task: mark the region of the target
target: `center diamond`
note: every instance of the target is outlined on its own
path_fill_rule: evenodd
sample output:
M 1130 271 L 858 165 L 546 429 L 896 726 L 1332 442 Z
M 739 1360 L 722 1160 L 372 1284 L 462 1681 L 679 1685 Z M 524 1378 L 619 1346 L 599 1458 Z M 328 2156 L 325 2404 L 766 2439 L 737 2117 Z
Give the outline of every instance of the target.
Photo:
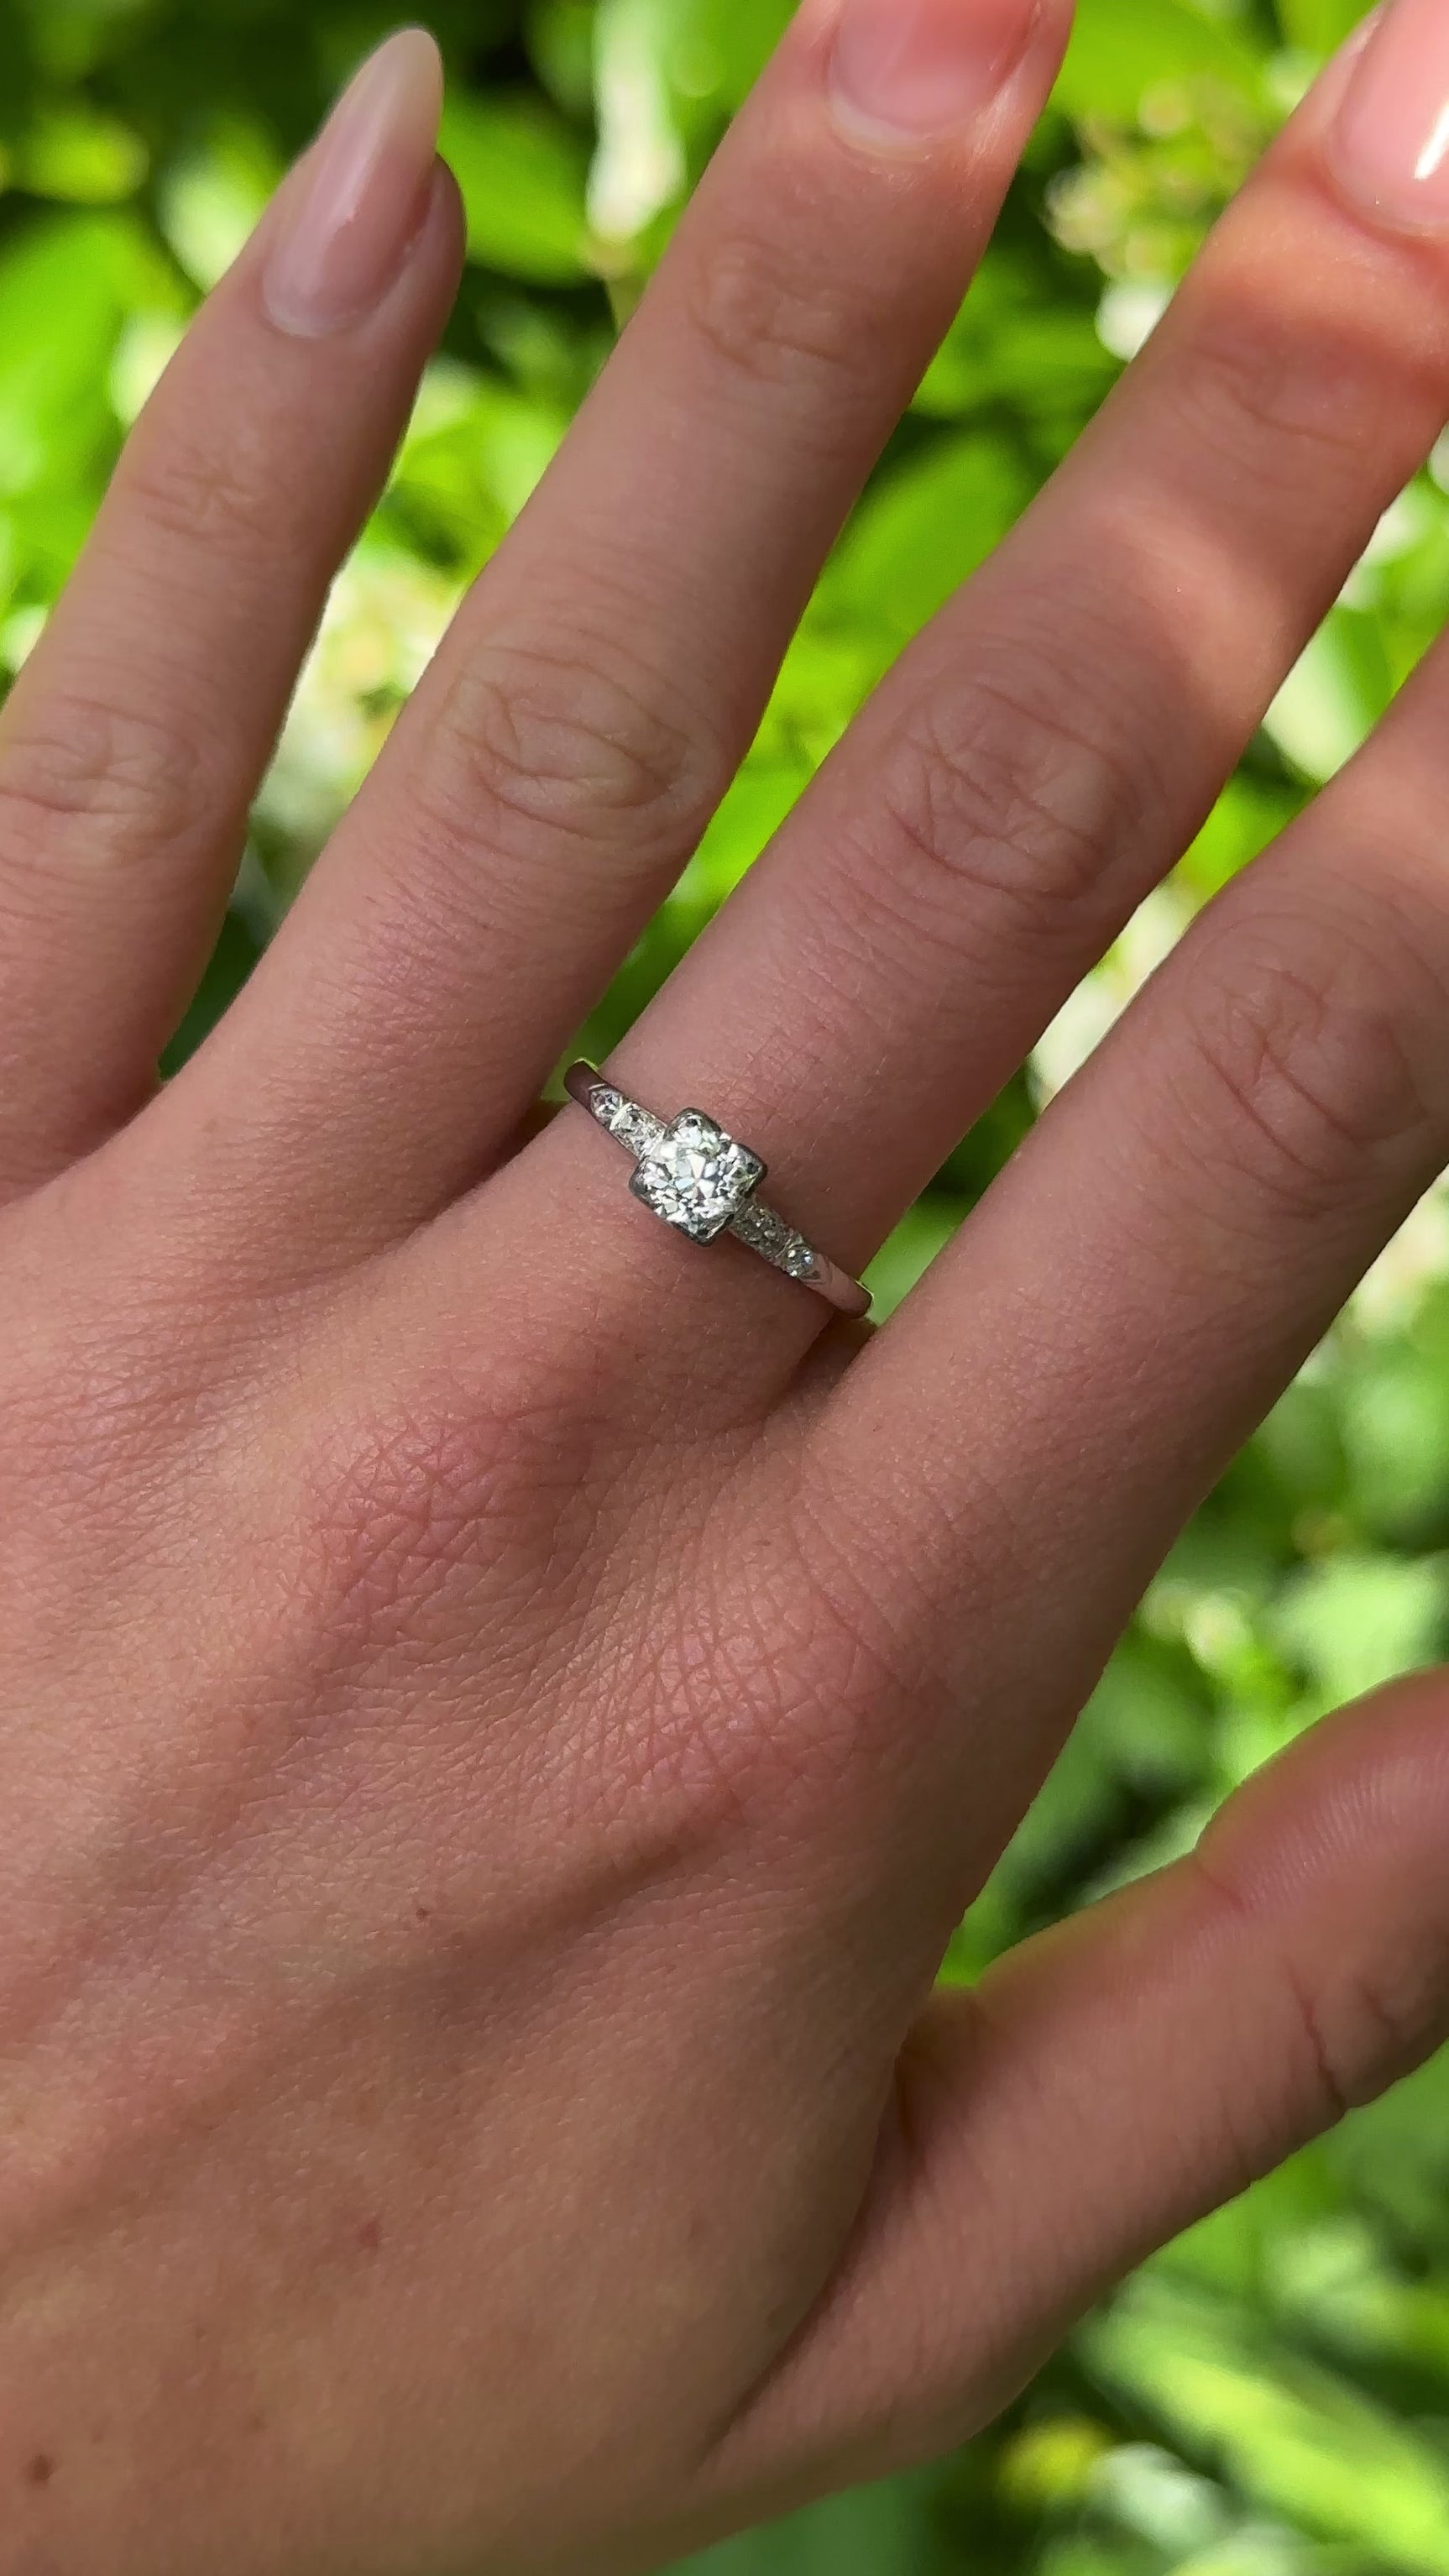
M 699 1112 L 686 1111 L 666 1130 L 657 1147 L 639 1165 L 630 1183 L 632 1192 L 664 1220 L 699 1243 L 710 1243 L 725 1231 L 765 1177 L 765 1167 L 759 1158 Z

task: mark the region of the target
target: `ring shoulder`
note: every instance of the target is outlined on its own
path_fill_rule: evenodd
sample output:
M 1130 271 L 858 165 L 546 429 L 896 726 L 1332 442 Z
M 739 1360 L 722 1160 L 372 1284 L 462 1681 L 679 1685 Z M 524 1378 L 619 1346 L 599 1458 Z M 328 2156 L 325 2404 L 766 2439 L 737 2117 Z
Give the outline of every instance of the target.
M 666 1123 L 607 1083 L 590 1064 L 580 1062 L 571 1067 L 565 1078 L 565 1090 L 578 1105 L 586 1109 L 596 1122 L 639 1160 L 657 1151 L 666 1131 Z
M 821 1268 L 820 1260 L 806 1240 L 772 1209 L 753 1198 L 736 1215 L 731 1228 L 736 1237 L 771 1264 L 803 1284 L 814 1285 Z

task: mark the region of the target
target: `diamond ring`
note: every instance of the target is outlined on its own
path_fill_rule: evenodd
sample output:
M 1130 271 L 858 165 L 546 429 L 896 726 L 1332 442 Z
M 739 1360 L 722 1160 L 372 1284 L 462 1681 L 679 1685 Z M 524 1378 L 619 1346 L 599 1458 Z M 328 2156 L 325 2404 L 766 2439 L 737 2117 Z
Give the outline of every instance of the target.
M 870 1294 L 756 1197 L 767 1171 L 762 1160 L 701 1112 L 689 1109 L 669 1123 L 624 1096 L 585 1061 L 573 1065 L 565 1079 L 566 1092 L 636 1159 L 630 1187 L 636 1197 L 673 1228 L 704 1245 L 728 1232 L 792 1279 L 811 1288 L 841 1313 L 858 1318 L 870 1311 Z

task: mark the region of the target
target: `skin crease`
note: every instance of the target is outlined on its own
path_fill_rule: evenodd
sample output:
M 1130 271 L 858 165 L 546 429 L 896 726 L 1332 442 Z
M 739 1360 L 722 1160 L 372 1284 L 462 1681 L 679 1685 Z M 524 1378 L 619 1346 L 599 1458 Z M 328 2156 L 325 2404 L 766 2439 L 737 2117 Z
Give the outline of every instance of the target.
M 1449 2029 L 1449 1710 L 1429 1676 L 1327 1726 L 1240 1794 L 1193 1856 L 1014 1956 L 971 1997 L 931 1998 L 944 1944 L 1044 1775 L 1170 1539 L 1449 1151 L 1442 657 L 1432 657 L 1365 756 L 1209 917 L 1050 1116 L 916 1300 L 874 1339 L 729 1245 L 697 1255 L 632 1206 L 618 1159 L 576 1112 L 519 1143 L 539 1084 L 678 867 L 748 738 L 822 554 L 963 288 L 1068 32 L 1041 11 L 991 101 L 946 134 L 895 137 L 831 108 L 835 6 L 802 11 L 554 473 L 485 578 L 248 995 L 188 1072 L 154 1098 L 149 1069 L 205 951 L 252 792 L 331 573 L 370 501 L 457 282 L 461 228 L 450 182 L 390 152 L 397 221 L 368 201 L 374 302 L 335 328 L 294 327 L 319 266 L 289 251 L 286 329 L 264 291 L 309 166 L 215 296 L 142 423 L 90 548 L 0 727 L 0 2572 L 13 2576 L 448 2576 L 642 2568 L 812 2493 L 925 2456 L 990 2419 L 1087 2303 L 1140 2256 L 1418 2061 Z M 859 1262 L 1184 840 L 1449 405 L 1449 250 L 1354 196 L 1335 157 L 1352 57 L 1326 75 L 1079 455 L 981 578 L 907 657 L 740 896 L 630 1040 L 620 1068 L 651 1103 L 697 1096 L 772 1149 L 772 1195 Z M 407 36 L 408 117 L 436 72 Z

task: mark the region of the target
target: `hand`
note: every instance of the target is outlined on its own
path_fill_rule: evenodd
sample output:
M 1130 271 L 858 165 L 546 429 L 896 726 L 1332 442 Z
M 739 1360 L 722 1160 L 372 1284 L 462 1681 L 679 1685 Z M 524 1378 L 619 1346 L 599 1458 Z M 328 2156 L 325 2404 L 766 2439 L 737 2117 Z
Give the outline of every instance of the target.
M 519 1143 L 549 1070 L 682 865 L 741 754 L 824 552 L 964 287 L 1065 38 L 1059 0 L 815 0 L 739 122 L 555 471 L 482 582 L 271 954 L 209 1046 L 162 1095 L 150 1073 L 213 935 L 248 808 L 326 585 L 374 493 L 457 278 L 458 205 L 434 158 L 437 58 L 418 34 L 383 49 L 206 310 L 140 425 L 85 558 L 0 728 L 1 1314 L 0 2568 L 23 2576 L 386 2576 L 643 2564 L 822 2487 L 924 2455 L 989 2418 L 1105 2282 L 1421 2055 L 1449 2025 L 1449 1714 L 1442 1682 L 1417 1682 L 1324 1730 L 1235 1801 L 1195 1855 L 1012 1958 L 975 1995 L 930 2001 L 944 1944 L 1037 1787 L 1167 1543 L 1444 1158 L 1449 1127 L 1442 657 L 1306 821 L 1218 904 L 1051 1113 L 930 1281 L 874 1341 L 732 1242 L 699 1252 L 630 1202 L 617 1149 L 576 1109 Z M 742 892 L 628 1040 L 616 1078 L 666 1113 L 695 1100 L 771 1155 L 770 1195 L 839 1261 L 863 1262 L 1194 830 L 1281 679 L 1449 409 L 1449 185 L 1428 144 L 1449 80 L 1435 0 L 1405 0 L 1323 83 L 1229 218 L 1125 387 L 1024 525 L 895 672 Z

